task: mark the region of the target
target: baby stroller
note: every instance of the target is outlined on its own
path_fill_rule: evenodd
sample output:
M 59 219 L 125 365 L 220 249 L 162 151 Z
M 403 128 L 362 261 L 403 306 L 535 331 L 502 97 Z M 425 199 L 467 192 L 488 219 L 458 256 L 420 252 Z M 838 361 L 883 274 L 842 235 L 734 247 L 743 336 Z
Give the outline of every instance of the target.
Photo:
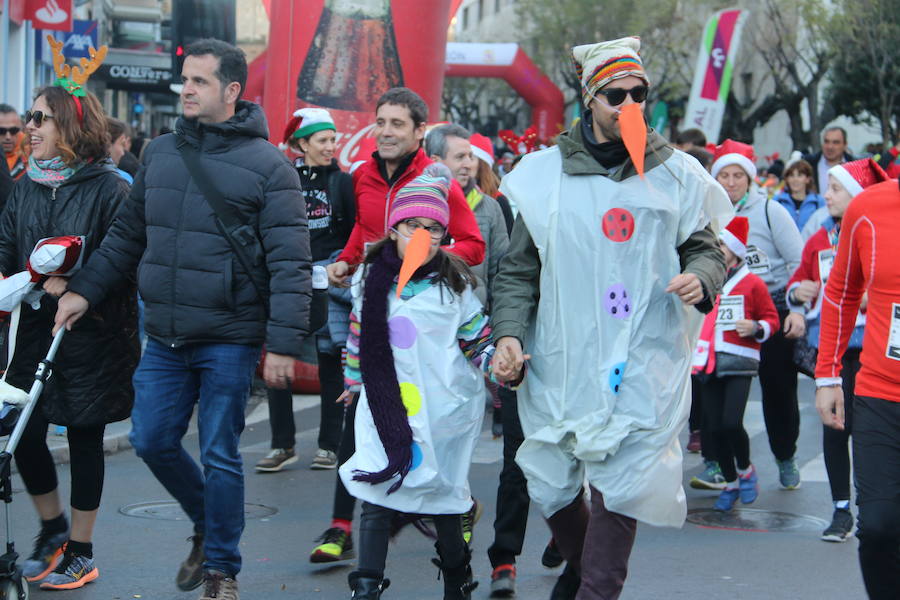
M 34 382 L 28 394 L 9 385 L 4 382 L 0 383 L 0 398 L 3 402 L 3 407 L 0 411 L 0 434 L 5 434 L 10 430 L 5 428 L 16 422 L 4 449 L 0 455 L 0 498 L 5 504 L 6 536 L 6 552 L 0 558 L 0 600 L 27 600 L 29 596 L 29 588 L 17 563 L 19 556 L 15 550 L 11 535 L 9 505 L 12 501 L 11 464 L 15 450 L 45 385 L 52 373 L 53 361 L 66 330 L 63 326 L 55 335 L 45 358 L 40 362 L 35 373 Z

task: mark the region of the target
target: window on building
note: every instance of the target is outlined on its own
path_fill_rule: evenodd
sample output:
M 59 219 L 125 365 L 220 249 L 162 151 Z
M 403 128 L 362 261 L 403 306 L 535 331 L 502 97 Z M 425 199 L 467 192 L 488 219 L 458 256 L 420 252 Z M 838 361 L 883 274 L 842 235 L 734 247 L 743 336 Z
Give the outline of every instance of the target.
M 478 0 L 478 8 L 477 13 L 478 21 L 480 22 L 483 20 L 484 16 L 484 0 Z
M 499 13 L 501 9 L 501 0 L 495 0 L 494 5 L 494 11 L 495 13 Z
M 468 29 L 469 25 L 469 7 L 465 7 L 463 10 L 462 17 L 462 29 L 464 30 Z

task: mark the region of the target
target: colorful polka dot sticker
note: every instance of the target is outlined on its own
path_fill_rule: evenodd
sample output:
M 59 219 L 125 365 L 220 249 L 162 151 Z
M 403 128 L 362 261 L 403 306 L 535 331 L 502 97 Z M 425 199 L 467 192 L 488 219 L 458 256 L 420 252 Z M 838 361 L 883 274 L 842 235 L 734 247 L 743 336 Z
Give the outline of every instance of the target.
M 607 238 L 614 242 L 625 242 L 629 240 L 633 234 L 635 226 L 634 218 L 630 212 L 623 208 L 614 208 L 609 210 L 603 215 L 602 222 L 602 229 Z
M 408 317 L 398 316 L 390 319 L 388 323 L 389 329 L 390 341 L 393 346 L 402 349 L 408 349 L 415 343 L 417 335 L 417 330 L 414 324 Z
M 615 395 L 618 395 L 622 382 L 626 365 L 626 363 L 622 362 L 613 366 L 610 372 L 609 381 L 610 388 Z
M 620 319 L 624 319 L 630 316 L 632 308 L 630 298 L 623 284 L 614 284 L 608 288 L 604 293 L 604 308 L 614 317 Z
M 403 382 L 399 384 L 401 395 L 401 399 L 407 411 L 407 416 L 414 416 L 420 412 L 422 404 L 422 399 L 420 391 L 413 383 L 407 382 Z
M 417 468 L 422 464 L 423 460 L 423 454 L 422 450 L 420 446 L 417 442 L 413 442 L 411 447 L 412 459 L 411 466 L 411 470 L 415 470 Z

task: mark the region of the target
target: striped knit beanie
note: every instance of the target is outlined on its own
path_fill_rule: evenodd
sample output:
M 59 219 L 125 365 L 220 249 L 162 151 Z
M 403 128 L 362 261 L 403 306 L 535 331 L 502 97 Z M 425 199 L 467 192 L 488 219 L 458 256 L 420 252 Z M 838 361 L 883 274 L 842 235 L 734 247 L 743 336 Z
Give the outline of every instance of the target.
M 452 178 L 452 174 L 446 166 L 438 163 L 427 166 L 422 174 L 417 177 L 400 189 L 391 205 L 388 221 L 388 226 L 393 227 L 398 223 L 407 219 L 416 218 L 429 218 L 436 221 L 446 228 L 449 223 L 449 207 L 447 199 Z
M 648 86 L 649 80 L 645 72 L 639 55 L 640 41 L 638 37 L 628 37 L 615 40 L 577 46 L 571 49 L 576 73 L 581 82 L 584 106 L 588 107 L 595 93 L 612 81 L 631 75 L 638 77 Z

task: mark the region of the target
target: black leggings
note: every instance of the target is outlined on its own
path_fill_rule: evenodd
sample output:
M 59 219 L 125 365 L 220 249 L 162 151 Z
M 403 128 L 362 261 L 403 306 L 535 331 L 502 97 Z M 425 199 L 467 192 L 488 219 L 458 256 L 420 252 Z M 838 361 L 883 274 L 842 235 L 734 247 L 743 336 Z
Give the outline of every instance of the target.
M 839 430 L 823 425 L 823 453 L 833 501 L 850 500 L 851 466 L 850 461 L 849 444 L 852 426 L 852 421 L 855 381 L 856 375 L 860 367 L 860 349 L 850 349 L 845 352 L 842 364 L 842 385 L 844 398 L 845 426 L 844 430 Z
M 391 523 L 397 512 L 393 510 L 363 501 L 359 537 L 359 553 L 358 570 L 377 579 L 383 577 L 390 538 Z M 468 561 L 466 544 L 463 537 L 461 515 L 436 515 L 432 516 L 437 535 L 439 551 L 444 568 L 450 569 L 464 565 Z
M 338 450 L 338 461 L 340 467 L 355 453 L 355 416 L 359 393 L 356 393 L 353 402 L 346 408 L 344 419 L 344 425 Z M 353 521 L 356 499 L 346 489 L 338 472 L 336 480 L 332 518 Z
M 780 326 L 773 336 L 762 344 L 759 371 L 763 413 L 771 450 L 777 460 L 783 461 L 794 457 L 800 430 L 800 419 L 797 389 L 798 384 L 797 371 L 793 361 L 793 354 L 795 342 L 784 337 L 783 331 Z M 783 322 L 787 315 L 787 311 L 779 311 L 779 323 Z
M 750 467 L 750 449 L 749 438 L 743 426 L 743 420 L 752 378 L 748 376 L 729 376 L 723 377 L 711 376 L 704 384 L 702 392 L 703 400 L 704 429 L 708 429 L 714 444 L 714 454 L 719 464 L 726 481 L 731 482 L 736 480 L 738 476 L 735 464 L 737 460 L 737 468 L 744 469 Z
M 92 511 L 99 508 L 104 482 L 104 463 L 103 440 L 105 425 L 86 427 L 67 427 L 67 433 L 69 446 L 71 481 L 70 504 L 73 509 L 84 511 Z M 14 455 L 18 470 L 29 494 L 33 496 L 47 494 L 57 489 L 58 483 L 54 461 L 46 442 L 49 423 L 41 414 L 39 405 L 32 415 Z

